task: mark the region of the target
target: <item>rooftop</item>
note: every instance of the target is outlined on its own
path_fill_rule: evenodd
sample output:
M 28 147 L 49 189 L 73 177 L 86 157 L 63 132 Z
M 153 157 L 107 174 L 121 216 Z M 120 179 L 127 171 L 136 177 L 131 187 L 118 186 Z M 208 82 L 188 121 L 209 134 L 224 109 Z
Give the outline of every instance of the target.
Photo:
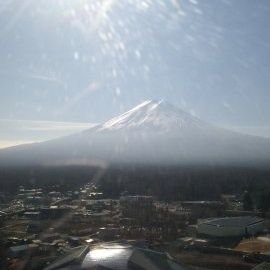
M 80 269 L 91 269 L 124 270 L 135 270 L 139 269 L 142 270 L 146 269 L 157 270 L 161 269 L 168 270 L 174 269 L 175 270 L 182 270 L 189 269 L 189 267 L 178 264 L 171 259 L 167 254 L 158 252 L 148 249 L 143 249 L 124 243 L 111 242 L 97 245 L 88 250 L 86 249 L 76 250 L 73 255 L 71 254 L 48 267 L 44 270 L 63 269 Z
M 264 219 L 257 217 L 245 216 L 242 216 L 238 217 L 233 217 L 215 218 L 209 219 L 198 222 L 201 224 L 207 224 L 212 226 L 221 227 L 227 227 L 225 226 L 234 227 L 243 227 L 249 226 L 253 224 L 259 223 L 264 221 Z

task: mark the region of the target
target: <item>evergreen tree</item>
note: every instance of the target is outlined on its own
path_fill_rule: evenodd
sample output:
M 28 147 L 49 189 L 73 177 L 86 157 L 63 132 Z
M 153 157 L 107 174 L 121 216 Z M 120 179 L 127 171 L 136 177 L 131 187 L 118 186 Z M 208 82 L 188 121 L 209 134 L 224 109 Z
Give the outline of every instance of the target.
M 243 198 L 243 209 L 246 211 L 252 211 L 253 209 L 253 201 L 251 196 L 249 192 L 247 191 L 245 191 Z

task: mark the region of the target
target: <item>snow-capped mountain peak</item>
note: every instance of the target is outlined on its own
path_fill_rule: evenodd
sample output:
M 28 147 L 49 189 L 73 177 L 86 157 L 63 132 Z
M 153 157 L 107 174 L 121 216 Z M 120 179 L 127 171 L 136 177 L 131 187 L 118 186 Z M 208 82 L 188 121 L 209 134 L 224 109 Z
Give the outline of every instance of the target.
M 178 127 L 182 127 L 185 125 L 198 125 L 198 119 L 176 107 L 170 104 L 163 100 L 147 100 L 130 110 L 126 112 L 119 116 L 113 118 L 105 123 L 102 127 L 103 130 L 116 130 L 126 128 L 143 128 L 141 127 L 150 128 L 162 128 L 166 130 Z
M 149 100 L 142 103 L 125 113 L 110 120 L 105 123 L 76 134 L 37 144 L 20 146 L 0 151 L 0 164 L 77 164 L 82 161 L 91 164 L 103 163 L 126 164 L 221 164 L 270 164 L 270 140 L 235 133 L 207 123 L 164 101 Z

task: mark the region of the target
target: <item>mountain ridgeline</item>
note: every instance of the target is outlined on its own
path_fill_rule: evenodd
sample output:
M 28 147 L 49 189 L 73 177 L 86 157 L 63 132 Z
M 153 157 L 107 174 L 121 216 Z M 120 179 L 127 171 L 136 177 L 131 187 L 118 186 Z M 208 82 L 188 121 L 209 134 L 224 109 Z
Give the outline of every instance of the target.
M 131 110 L 104 123 L 79 133 L 44 142 L 24 145 L 7 148 L 0 151 L 0 166 L 51 166 L 76 165 L 99 166 L 142 164 L 147 165 L 200 165 L 245 166 L 266 166 L 270 164 L 270 139 L 241 134 L 212 125 L 203 121 L 164 101 L 146 101 Z

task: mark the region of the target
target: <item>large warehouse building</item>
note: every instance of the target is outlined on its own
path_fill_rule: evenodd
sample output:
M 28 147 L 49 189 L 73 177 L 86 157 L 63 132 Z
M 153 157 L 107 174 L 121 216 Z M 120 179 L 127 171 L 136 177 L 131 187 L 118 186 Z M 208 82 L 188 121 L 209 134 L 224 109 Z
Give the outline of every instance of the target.
M 260 232 L 265 228 L 264 219 L 257 217 L 243 216 L 241 217 L 233 217 L 215 218 L 204 220 L 198 222 L 198 226 L 197 228 L 198 234 L 203 235 L 214 237 L 239 237 L 249 235 L 254 235 Z

